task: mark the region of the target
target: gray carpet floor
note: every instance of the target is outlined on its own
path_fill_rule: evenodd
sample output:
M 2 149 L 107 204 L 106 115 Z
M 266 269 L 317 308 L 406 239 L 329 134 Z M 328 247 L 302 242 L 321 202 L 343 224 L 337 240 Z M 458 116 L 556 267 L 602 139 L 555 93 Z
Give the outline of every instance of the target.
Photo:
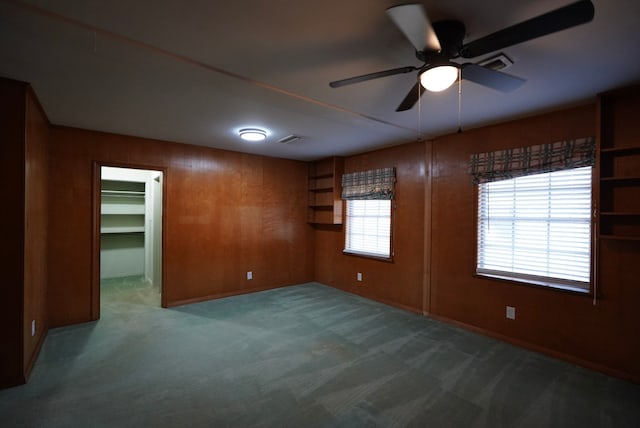
M 314 283 L 195 304 L 173 309 L 160 309 L 158 292 L 147 286 L 114 283 L 102 290 L 102 319 L 97 322 L 50 330 L 28 385 L 0 391 L 0 426 L 6 427 L 456 427 L 640 427 L 640 385 L 632 384 L 444 324 Z

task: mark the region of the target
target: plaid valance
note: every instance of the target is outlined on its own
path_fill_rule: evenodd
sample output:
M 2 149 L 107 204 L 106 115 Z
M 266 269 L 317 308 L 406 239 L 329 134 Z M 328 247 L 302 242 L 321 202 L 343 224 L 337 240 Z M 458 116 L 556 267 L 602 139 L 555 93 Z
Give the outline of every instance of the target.
M 503 180 L 523 176 L 594 165 L 595 159 L 595 138 L 588 137 L 526 147 L 476 154 L 471 155 L 469 168 L 474 184 Z
M 394 199 L 395 168 L 391 167 L 351 173 L 342 175 L 342 199 L 348 200 L 359 199 Z

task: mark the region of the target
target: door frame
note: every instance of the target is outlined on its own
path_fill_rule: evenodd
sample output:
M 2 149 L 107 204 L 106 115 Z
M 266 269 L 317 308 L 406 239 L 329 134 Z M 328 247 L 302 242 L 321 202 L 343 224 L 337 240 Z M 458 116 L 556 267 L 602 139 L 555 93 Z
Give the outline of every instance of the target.
M 161 232 L 162 236 L 161 255 L 161 308 L 167 308 L 166 287 L 165 249 L 166 245 L 166 233 L 167 217 L 166 213 L 167 203 L 167 168 L 162 166 L 139 164 L 93 161 L 92 186 L 92 212 L 91 267 L 90 318 L 94 321 L 100 319 L 100 270 L 101 262 L 100 258 L 101 238 L 100 230 L 101 222 L 101 169 L 103 166 L 110 167 L 149 170 L 162 172 L 162 211 Z

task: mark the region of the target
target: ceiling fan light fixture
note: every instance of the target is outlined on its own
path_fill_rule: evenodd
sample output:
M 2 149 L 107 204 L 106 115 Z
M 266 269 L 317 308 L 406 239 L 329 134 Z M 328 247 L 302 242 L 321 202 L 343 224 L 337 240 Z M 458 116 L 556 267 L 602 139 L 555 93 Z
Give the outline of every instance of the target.
M 256 142 L 265 140 L 267 136 L 266 131 L 256 128 L 243 128 L 238 131 L 241 138 L 246 141 Z
M 456 66 L 449 64 L 437 65 L 427 69 L 420 76 L 420 82 L 424 88 L 432 92 L 440 92 L 450 87 L 458 78 L 458 69 Z

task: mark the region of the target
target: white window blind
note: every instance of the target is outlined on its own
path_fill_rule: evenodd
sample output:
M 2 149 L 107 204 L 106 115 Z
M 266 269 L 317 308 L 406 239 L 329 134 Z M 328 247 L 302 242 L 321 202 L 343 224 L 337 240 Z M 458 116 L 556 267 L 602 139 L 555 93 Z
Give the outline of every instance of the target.
M 478 222 L 478 244 L 477 273 L 526 280 L 545 284 L 584 290 L 589 290 L 591 262 L 591 191 L 592 167 L 583 167 L 479 184 Z
M 391 256 L 391 200 L 346 200 L 346 222 L 345 245 L 345 252 L 388 258 Z

